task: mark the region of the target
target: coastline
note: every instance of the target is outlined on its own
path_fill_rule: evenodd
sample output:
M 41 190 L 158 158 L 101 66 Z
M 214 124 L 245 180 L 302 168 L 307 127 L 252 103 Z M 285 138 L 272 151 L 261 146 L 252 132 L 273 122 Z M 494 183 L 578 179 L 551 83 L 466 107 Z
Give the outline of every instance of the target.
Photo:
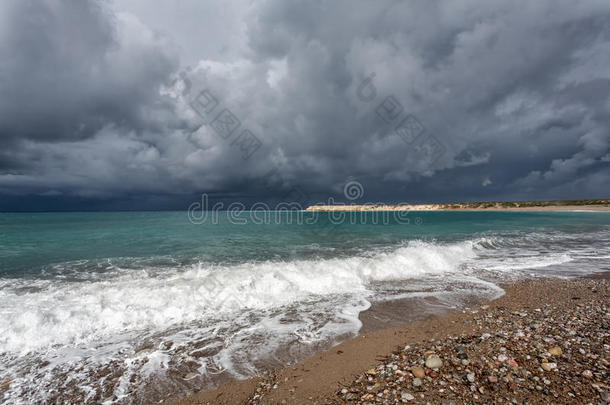
M 588 200 L 580 203 L 538 202 L 494 202 L 472 203 L 425 204 L 400 204 L 396 205 L 388 204 L 342 205 L 314 205 L 307 207 L 306 211 L 318 212 L 333 211 L 538 211 L 561 212 L 610 212 L 610 200 Z
M 524 212 L 528 211 L 537 212 L 610 212 L 610 206 L 599 205 L 571 206 L 556 206 L 534 207 L 502 207 L 480 208 L 444 208 L 426 205 L 418 206 L 369 206 L 348 205 L 344 206 L 309 206 L 306 211 L 320 212 L 335 211 L 426 211 L 489 211 Z
M 506 294 L 495 300 L 481 302 L 466 309 L 433 316 L 401 326 L 388 327 L 372 331 L 367 330 L 379 328 L 366 317 L 378 310 L 374 307 L 362 313 L 363 326 L 361 334 L 321 353 L 317 353 L 295 366 L 273 371 L 267 375 L 240 381 L 231 381 L 215 389 L 197 393 L 185 398 L 165 402 L 179 405 L 210 404 L 260 404 L 342 403 L 340 387 L 347 387 L 378 363 L 380 358 L 386 358 L 397 348 L 420 343 L 424 345 L 432 339 L 440 341 L 451 336 L 472 335 L 498 332 L 492 327 L 483 328 L 477 316 L 484 312 L 497 310 L 515 313 L 530 312 L 535 308 L 550 307 L 563 311 L 573 311 L 588 303 L 608 302 L 610 290 L 609 271 L 597 273 L 584 279 L 533 279 L 502 286 Z M 592 391 L 587 393 L 592 398 L 602 394 Z M 608 392 L 607 388 L 601 387 L 602 392 Z M 417 397 L 413 403 L 418 403 Z M 348 398 L 347 403 L 353 403 Z

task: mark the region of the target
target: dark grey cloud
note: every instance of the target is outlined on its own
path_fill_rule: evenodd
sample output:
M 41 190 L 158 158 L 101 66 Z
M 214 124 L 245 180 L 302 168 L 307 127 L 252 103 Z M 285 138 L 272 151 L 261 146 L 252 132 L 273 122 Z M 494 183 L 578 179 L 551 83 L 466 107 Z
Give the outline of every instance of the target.
M 7 24 L 3 29 L 0 63 L 2 100 L 0 98 L 0 132 L 4 138 L 30 139 L 40 141 L 52 141 L 60 139 L 77 140 L 93 136 L 102 128 L 109 125 L 124 126 L 131 129 L 147 128 L 151 122 L 151 117 L 145 109 L 152 109 L 158 102 L 158 87 L 176 67 L 175 57 L 167 53 L 160 40 L 129 16 L 112 14 L 105 8 L 103 2 L 23 1 L 9 0 L 0 6 Z
M 354 178 L 364 185 L 367 199 L 375 201 L 443 201 L 459 199 L 601 198 L 610 185 L 610 73 L 610 4 L 605 1 L 443 1 L 229 1 L 223 9 L 213 2 L 160 2 L 155 9 L 138 0 L 124 2 L 10 1 L 2 4 L 3 27 L 0 31 L 0 144 L 0 193 L 6 196 L 29 196 L 117 201 L 122 198 L 137 209 L 137 201 L 183 202 L 197 193 L 207 192 L 249 202 L 265 197 L 281 197 L 295 185 L 319 201 L 340 193 L 345 182 Z M 231 137 L 223 140 L 188 104 L 204 88 L 220 102 L 212 116 L 227 107 L 242 124 Z M 397 124 L 411 114 L 426 130 L 416 142 L 395 133 Z M 263 145 L 246 161 L 235 139 L 247 127 Z M 403 114 L 393 119 L 378 108 L 400 102 Z M 362 84 L 370 77 L 375 97 L 362 97 Z M 427 154 L 435 144 L 443 154 Z

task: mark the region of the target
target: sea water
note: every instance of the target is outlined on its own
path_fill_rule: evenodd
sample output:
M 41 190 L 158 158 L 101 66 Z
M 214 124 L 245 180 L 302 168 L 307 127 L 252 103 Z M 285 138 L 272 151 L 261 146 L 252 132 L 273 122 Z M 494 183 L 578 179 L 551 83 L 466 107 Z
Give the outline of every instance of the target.
M 447 212 L 413 212 L 398 219 L 374 211 L 334 221 L 328 213 L 291 212 L 273 213 L 268 221 L 253 220 L 250 212 L 227 215 L 221 211 L 213 221 L 194 221 L 184 212 L 22 213 L 0 213 L 0 382 L 11 380 L 0 394 L 0 402 L 15 403 L 50 402 L 143 403 L 185 393 L 231 378 L 243 378 L 261 373 L 270 367 L 290 364 L 357 334 L 362 326 L 358 315 L 379 301 L 410 300 L 417 304 L 403 314 L 406 321 L 424 313 L 461 307 L 476 298 L 493 298 L 503 294 L 499 284 L 532 277 L 574 277 L 610 269 L 610 213 L 568 212 L 451 211 Z

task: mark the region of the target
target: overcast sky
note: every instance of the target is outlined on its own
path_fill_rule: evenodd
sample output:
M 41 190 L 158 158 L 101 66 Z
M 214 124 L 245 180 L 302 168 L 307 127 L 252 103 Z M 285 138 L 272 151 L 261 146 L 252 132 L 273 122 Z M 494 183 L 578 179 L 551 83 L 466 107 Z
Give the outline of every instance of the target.
M 0 2 L 0 210 L 185 208 L 203 192 L 227 201 L 292 200 L 319 202 L 332 198 L 345 201 L 344 185 L 360 183 L 363 191 L 352 202 L 412 202 L 599 198 L 610 196 L 610 4 L 608 0 L 545 0 L 501 1 L 479 0 L 260 0 L 131 0 L 119 1 L 7 0 Z

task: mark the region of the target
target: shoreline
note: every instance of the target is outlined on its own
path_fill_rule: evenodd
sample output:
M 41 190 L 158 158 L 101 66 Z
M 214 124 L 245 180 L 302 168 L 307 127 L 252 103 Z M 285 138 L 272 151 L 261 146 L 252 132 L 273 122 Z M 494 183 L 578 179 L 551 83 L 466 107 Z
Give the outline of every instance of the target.
M 340 399 L 342 387 L 353 385 L 356 379 L 378 364 L 380 358 L 386 358 L 399 347 L 425 342 L 431 339 L 438 341 L 453 335 L 471 335 L 481 332 L 476 316 L 488 308 L 501 308 L 511 312 L 530 311 L 534 308 L 548 306 L 572 310 L 582 303 L 602 299 L 607 304 L 610 290 L 610 271 L 601 271 L 585 278 L 567 280 L 550 278 L 532 279 L 501 286 L 505 292 L 503 296 L 491 301 L 483 300 L 467 308 L 429 316 L 425 319 L 401 325 L 378 329 L 367 316 L 375 312 L 376 307 L 359 314 L 364 323 L 360 334 L 325 351 L 316 353 L 295 366 L 278 369 L 263 376 L 240 380 L 232 380 L 215 389 L 201 391 L 187 397 L 164 402 L 178 405 L 211 404 L 295 404 L 310 403 L 314 404 L 343 403 L 346 399 Z M 358 403 L 360 396 L 347 399 L 347 403 Z M 417 397 L 412 403 L 418 403 Z M 488 333 L 497 332 L 490 329 Z M 609 391 L 602 387 L 603 392 Z M 591 293 L 592 288 L 597 292 Z

